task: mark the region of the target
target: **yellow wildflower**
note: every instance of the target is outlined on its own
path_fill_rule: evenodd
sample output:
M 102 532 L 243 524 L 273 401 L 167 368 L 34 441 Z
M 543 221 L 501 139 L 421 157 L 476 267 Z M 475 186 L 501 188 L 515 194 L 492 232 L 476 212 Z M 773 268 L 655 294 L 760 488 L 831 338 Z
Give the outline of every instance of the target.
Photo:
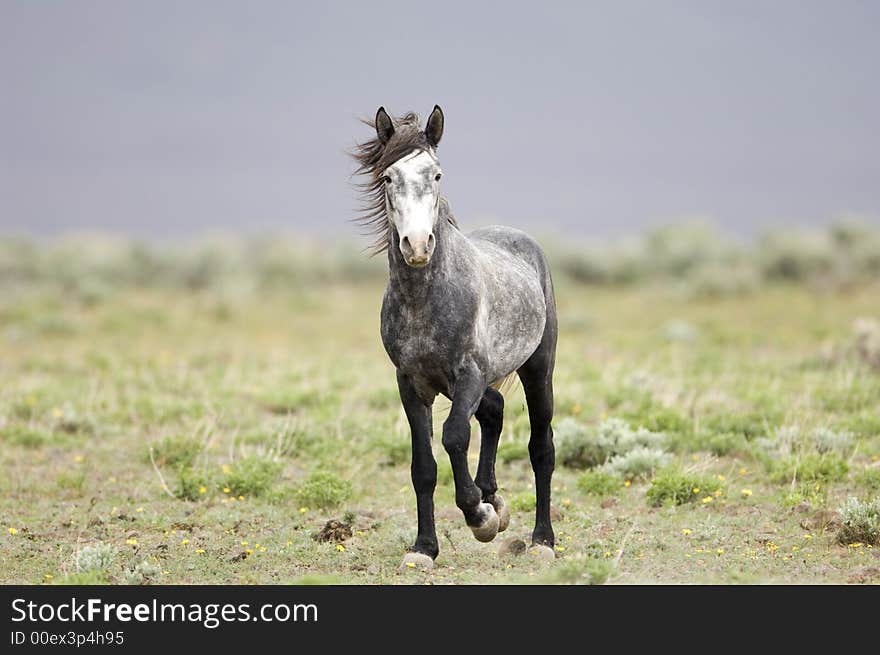
M 229 474 L 231 471 L 231 467 L 227 464 L 223 464 L 222 466 L 221 464 L 221 469 L 224 474 Z
M 222 491 L 226 494 L 229 494 L 231 490 L 229 487 L 224 487 Z
M 745 475 L 747 474 L 747 470 L 746 468 L 742 468 L 739 470 L 739 474 L 741 475 Z
M 62 410 L 57 407 L 53 409 L 52 414 L 54 418 L 60 418 L 63 414 Z
M 144 512 L 144 508 L 142 507 L 138 507 L 136 510 L 137 513 L 141 513 Z
M 8 530 L 9 534 L 11 535 L 15 535 L 19 532 L 18 531 L 17 529 L 13 527 L 9 527 Z
M 708 504 L 713 502 L 713 498 L 711 495 L 707 495 L 702 499 L 702 503 L 704 504 Z
M 202 494 L 206 494 L 207 490 L 207 488 L 203 485 L 202 484 L 199 488 L 199 493 Z
M 182 545 L 186 545 L 189 544 L 189 539 L 183 539 L 181 542 Z
M 337 544 L 336 546 L 336 550 L 339 552 L 345 552 L 345 548 L 343 544 Z
M 717 474 L 716 477 L 717 480 L 721 481 L 725 481 L 726 479 L 726 477 L 725 476 L 721 474 Z
M 308 512 L 308 508 L 306 507 L 300 507 L 298 511 L 302 514 L 304 514 Z
M 138 540 L 135 538 L 128 538 L 125 543 L 129 545 L 136 545 L 138 544 Z
M 692 534 L 692 530 L 688 528 L 686 528 L 682 530 L 682 534 L 686 536 Z
M 631 485 L 631 480 L 628 479 L 624 481 L 624 486 L 626 487 L 630 487 Z
M 741 490 L 741 494 L 742 496 L 747 498 L 751 496 L 752 496 L 753 492 L 751 489 L 745 488 Z
M 698 487 L 694 487 L 692 490 L 693 494 L 697 494 L 700 492 L 700 488 Z
M 203 554 L 206 552 L 205 549 L 201 548 L 197 548 L 196 550 L 195 548 L 195 552 L 199 554 Z
M 82 463 L 85 458 L 82 454 L 78 454 L 74 456 L 74 461 L 77 463 Z
M 725 551 L 724 548 L 717 548 L 716 550 L 716 554 L 719 555 L 723 555 Z
M 238 498 L 239 501 L 244 501 L 245 499 L 246 498 L 242 495 L 239 495 Z

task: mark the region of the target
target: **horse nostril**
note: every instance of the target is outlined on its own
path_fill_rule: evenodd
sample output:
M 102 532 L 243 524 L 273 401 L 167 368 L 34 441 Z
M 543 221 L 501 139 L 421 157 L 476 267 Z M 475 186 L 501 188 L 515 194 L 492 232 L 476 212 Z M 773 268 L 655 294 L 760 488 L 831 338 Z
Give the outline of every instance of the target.
M 433 234 L 434 233 L 430 233 L 428 238 L 427 247 L 428 252 L 430 252 L 434 249 L 435 243 L 435 238 Z
M 404 236 L 401 240 L 401 245 L 403 250 L 407 252 L 412 252 L 412 247 L 409 241 L 409 240 L 408 236 Z

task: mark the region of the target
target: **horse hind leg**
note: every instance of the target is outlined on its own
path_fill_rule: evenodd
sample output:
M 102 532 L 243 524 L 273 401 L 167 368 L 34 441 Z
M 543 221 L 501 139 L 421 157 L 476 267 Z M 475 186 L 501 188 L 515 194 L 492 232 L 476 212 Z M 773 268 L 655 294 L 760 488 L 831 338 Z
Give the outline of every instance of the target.
M 555 453 L 551 423 L 554 407 L 552 378 L 555 358 L 556 330 L 547 330 L 537 350 L 518 371 L 526 397 L 530 421 L 530 438 L 528 449 L 535 478 L 536 498 L 536 520 L 531 542 L 541 556 L 552 557 L 555 539 L 550 516 L 551 480 L 555 462 Z
M 481 430 L 481 445 L 479 462 L 475 482 L 482 492 L 483 502 L 489 503 L 494 507 L 499 518 L 498 532 L 502 532 L 507 529 L 510 519 L 510 512 L 503 499 L 497 492 L 497 485 L 495 475 L 495 466 L 498 443 L 502 429 L 503 419 L 504 399 L 501 393 L 490 386 L 485 392 L 475 414 Z

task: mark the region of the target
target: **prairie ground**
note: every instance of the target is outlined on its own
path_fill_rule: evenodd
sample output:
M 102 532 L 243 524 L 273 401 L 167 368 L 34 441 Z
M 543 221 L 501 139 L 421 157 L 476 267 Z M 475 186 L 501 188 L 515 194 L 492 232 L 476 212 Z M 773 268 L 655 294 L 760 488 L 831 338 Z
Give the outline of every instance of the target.
M 558 459 L 552 488 L 558 559 L 549 565 L 529 556 L 499 554 L 499 547 L 513 537 L 527 540 L 533 524 L 533 480 L 527 456 L 528 420 L 521 388 L 508 390 L 497 475 L 502 493 L 514 510 L 510 528 L 489 545 L 475 542 L 454 504 L 450 468 L 438 438 L 434 448 L 440 470 L 436 501 L 441 552 L 433 571 L 398 570 L 402 554 L 415 537 L 415 504 L 409 478 L 409 438 L 392 371 L 377 334 L 382 281 L 254 291 L 122 288 L 95 296 L 34 287 L 0 296 L 0 551 L 2 583 L 94 582 L 189 583 L 516 583 L 529 582 L 688 583 L 835 583 L 880 581 L 880 546 L 840 537 L 840 507 L 850 496 L 869 501 L 880 493 L 880 372 L 863 358 L 853 327 L 858 319 L 878 319 L 880 287 L 871 284 L 827 294 L 799 286 L 770 285 L 720 298 L 699 298 L 648 286 L 613 288 L 578 284 L 558 278 L 560 338 L 555 379 Z M 595 446 L 598 432 L 641 429 L 653 444 L 639 461 L 600 462 L 578 457 L 579 447 Z M 434 413 L 437 433 L 450 403 L 438 399 Z M 314 537 L 331 518 L 343 523 L 321 541 Z M 470 450 L 474 468 L 480 441 L 475 428 Z M 663 493 L 669 484 L 686 487 L 687 494 Z

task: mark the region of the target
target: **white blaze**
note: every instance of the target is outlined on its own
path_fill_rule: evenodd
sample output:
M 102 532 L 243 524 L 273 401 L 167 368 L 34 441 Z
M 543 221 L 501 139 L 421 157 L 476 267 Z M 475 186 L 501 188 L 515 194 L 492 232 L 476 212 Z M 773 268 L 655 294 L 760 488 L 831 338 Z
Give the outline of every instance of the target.
M 391 178 L 387 193 L 390 197 L 387 206 L 388 216 L 398 233 L 404 255 L 408 254 L 403 245 L 405 240 L 417 254 L 424 253 L 430 256 L 433 246 L 432 234 L 438 206 L 439 183 L 435 178 L 440 172 L 439 164 L 433 154 L 427 151 L 412 153 L 398 161 L 386 170 L 386 175 Z

